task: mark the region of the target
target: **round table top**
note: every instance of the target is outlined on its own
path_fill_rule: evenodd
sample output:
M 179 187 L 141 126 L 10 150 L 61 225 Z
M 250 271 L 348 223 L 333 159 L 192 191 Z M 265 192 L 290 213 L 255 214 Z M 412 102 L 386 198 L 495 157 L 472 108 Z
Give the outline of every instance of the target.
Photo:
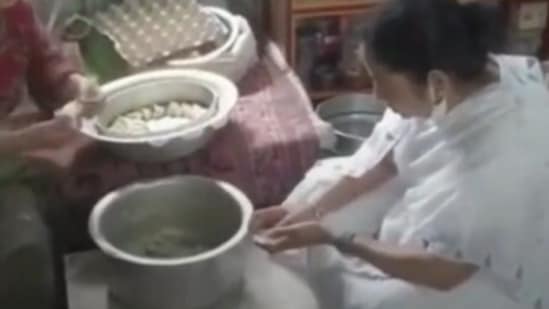
M 318 309 L 319 305 L 313 292 L 307 283 L 291 270 L 271 260 L 268 255 L 258 249 L 254 249 L 250 262 L 246 270 L 245 279 L 243 288 L 219 301 L 219 305 L 204 309 L 232 308 L 237 309 Z M 109 300 L 106 281 L 107 273 L 107 262 L 104 256 L 97 251 L 69 255 L 66 260 L 69 309 L 126 309 Z

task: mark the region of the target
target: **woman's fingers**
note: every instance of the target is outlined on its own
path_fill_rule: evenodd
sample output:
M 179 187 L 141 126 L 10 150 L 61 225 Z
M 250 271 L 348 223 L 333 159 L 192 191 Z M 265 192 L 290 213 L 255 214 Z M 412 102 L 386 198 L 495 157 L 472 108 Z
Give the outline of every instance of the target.
M 292 225 L 297 224 L 304 221 L 314 219 L 314 211 L 309 209 L 310 210 L 306 210 L 293 213 L 289 214 L 283 218 L 279 224 L 281 226 L 288 226 Z
M 58 118 L 67 118 L 71 119 L 74 123 L 72 124 L 77 124 L 77 120 L 82 112 L 83 108 L 81 104 L 79 102 L 75 101 L 71 101 L 58 110 L 55 113 Z
M 273 239 L 282 238 L 289 238 L 287 237 L 295 238 L 299 236 L 299 230 L 301 229 L 301 225 L 291 225 L 293 226 L 288 226 L 278 227 L 273 229 L 268 232 L 267 236 L 270 238 L 275 238 Z
M 257 235 L 254 238 L 254 242 L 260 247 L 271 253 L 275 253 L 280 252 L 285 250 L 294 249 L 300 240 L 299 237 L 296 237 L 296 228 L 292 226 L 293 227 L 288 227 L 276 228 L 269 231 L 263 234 Z
M 252 232 L 255 234 L 254 241 L 257 245 L 271 253 L 275 253 L 287 250 L 322 244 L 328 242 L 330 235 L 318 221 L 303 221 L 299 223 L 292 224 L 288 218 L 288 209 L 281 207 L 272 207 L 266 209 L 257 211 L 254 215 L 252 222 Z
M 328 231 L 325 230 L 319 222 L 313 221 L 309 221 L 290 226 L 278 227 L 273 229 L 262 235 L 260 235 L 255 238 L 256 244 L 270 252 L 274 253 L 286 250 L 295 249 L 328 243 L 331 237 Z
M 283 220 L 288 214 L 288 210 L 282 207 L 276 206 L 261 210 L 255 211 L 252 221 L 252 226 L 251 228 L 253 233 L 260 231 L 269 229 L 273 227 Z
M 294 249 L 296 248 L 295 243 L 292 239 L 287 237 L 281 238 L 272 238 L 259 235 L 253 238 L 256 245 L 270 253 L 273 254 L 287 250 Z

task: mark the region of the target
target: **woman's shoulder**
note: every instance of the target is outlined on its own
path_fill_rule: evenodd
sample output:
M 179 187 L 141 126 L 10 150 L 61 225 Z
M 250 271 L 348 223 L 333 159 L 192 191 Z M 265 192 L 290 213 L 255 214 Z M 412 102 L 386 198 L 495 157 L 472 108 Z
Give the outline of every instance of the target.
M 512 55 L 495 55 L 493 58 L 498 65 L 502 82 L 517 85 L 533 85 L 533 84 L 546 86 L 545 83 L 545 79 L 541 62 L 536 58 L 532 56 Z
M 495 54 L 491 56 L 498 64 L 519 66 L 531 68 L 540 67 L 540 61 L 536 57 L 527 55 L 502 54 Z

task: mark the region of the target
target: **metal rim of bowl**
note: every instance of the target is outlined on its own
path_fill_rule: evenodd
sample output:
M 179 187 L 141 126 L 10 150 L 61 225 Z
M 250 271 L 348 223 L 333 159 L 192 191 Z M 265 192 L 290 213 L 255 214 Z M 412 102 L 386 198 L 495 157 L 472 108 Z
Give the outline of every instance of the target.
M 372 95 L 360 93 L 350 93 L 348 94 L 334 97 L 323 102 L 318 105 L 315 110 L 317 114 L 322 115 L 329 114 L 333 114 L 332 109 L 340 110 L 342 105 L 347 107 L 343 113 L 350 113 L 348 112 L 357 113 L 380 114 L 384 112 L 385 107 L 378 102 Z M 342 114 L 341 110 L 335 114 Z M 371 102 L 370 104 L 366 104 L 366 102 Z
M 358 142 L 362 142 L 366 140 L 368 138 L 353 134 L 344 132 L 340 130 L 333 128 L 334 132 L 337 136 L 341 136 L 348 139 Z
M 251 202 L 239 189 L 228 183 L 221 181 L 199 176 L 175 176 L 169 178 L 148 182 L 132 184 L 111 192 L 101 199 L 95 206 L 89 218 L 88 224 L 88 228 L 93 240 L 102 251 L 113 258 L 144 266 L 178 266 L 191 264 L 208 260 L 214 258 L 235 247 L 247 238 L 248 236 L 253 213 L 253 207 Z M 206 180 L 218 186 L 233 198 L 238 203 L 241 214 L 241 224 L 237 232 L 230 238 L 222 244 L 213 249 L 197 255 L 187 257 L 170 259 L 156 259 L 137 256 L 123 251 L 111 244 L 104 236 L 100 227 L 101 220 L 105 211 L 114 201 L 135 191 L 145 189 L 162 185 L 162 184 L 175 182 L 184 179 L 194 179 L 202 181 Z
M 113 133 L 103 122 L 98 119 L 95 124 L 98 133 L 104 136 L 130 140 L 137 139 L 154 137 L 172 133 L 183 130 L 191 129 L 194 127 L 198 126 L 205 121 L 214 117 L 218 110 L 219 100 L 219 95 L 209 86 L 201 84 L 196 81 L 187 80 L 186 83 L 195 87 L 199 87 L 204 89 L 210 93 L 212 97 L 212 101 L 206 114 L 185 124 L 169 129 L 142 134 L 128 135 Z M 120 90 L 107 96 L 106 101 L 111 97 L 118 95 L 121 92 L 128 91 L 128 89 L 120 89 Z M 142 85 L 152 82 L 157 82 L 161 79 L 145 81 L 141 83 L 135 84 L 135 86 Z M 113 116 L 113 118 L 106 122 L 111 123 L 115 118 L 130 111 L 126 111 L 121 114 Z M 152 102 L 146 106 L 148 107 L 160 103 L 158 102 Z M 184 98 L 180 99 L 184 101 Z
M 359 142 L 363 142 L 368 138 L 362 136 L 345 132 L 338 129 L 334 127 L 332 123 L 327 119 L 319 115 L 322 121 L 323 121 L 329 124 L 336 135 Z M 363 114 L 373 118 L 375 117 L 380 118 L 382 114 L 378 114 L 371 112 L 360 112 L 360 114 Z M 350 113 L 357 114 L 357 112 L 348 112 Z
M 335 101 L 338 97 L 333 98 L 318 105 L 315 110 L 316 113 L 321 120 L 329 124 L 332 128 L 333 132 L 337 135 L 357 142 L 361 142 L 366 141 L 367 137 L 345 132 L 335 128 L 330 120 L 334 116 L 343 116 L 347 114 L 362 114 L 372 118 L 377 117 L 381 117 L 383 110 L 379 104 L 373 104 L 369 106 L 363 105 L 361 103 L 357 105 L 350 102 L 357 102 L 351 98 L 358 96 L 364 97 L 364 100 L 375 100 L 370 95 L 358 93 L 352 93 L 344 96 L 350 100 L 348 101 Z M 350 109 L 344 109 L 333 113 L 332 108 L 337 110 L 341 105 L 351 107 Z

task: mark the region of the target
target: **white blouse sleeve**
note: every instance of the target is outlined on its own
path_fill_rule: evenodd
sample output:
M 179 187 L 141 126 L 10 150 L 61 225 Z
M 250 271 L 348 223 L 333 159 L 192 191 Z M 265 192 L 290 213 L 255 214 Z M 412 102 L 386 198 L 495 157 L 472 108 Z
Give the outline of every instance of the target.
M 383 118 L 375 127 L 372 134 L 352 157 L 347 165 L 346 174 L 352 177 L 360 177 L 381 162 L 394 148 L 406 133 L 409 127 L 408 121 L 404 119 L 390 109 L 386 109 Z
M 518 82 L 524 84 L 529 83 L 534 84 L 545 85 L 545 78 L 542 66 L 538 59 L 532 57 L 505 55 L 500 55 L 493 58 L 500 66 L 504 68 L 503 72 L 504 76 L 500 77 L 504 80 Z

